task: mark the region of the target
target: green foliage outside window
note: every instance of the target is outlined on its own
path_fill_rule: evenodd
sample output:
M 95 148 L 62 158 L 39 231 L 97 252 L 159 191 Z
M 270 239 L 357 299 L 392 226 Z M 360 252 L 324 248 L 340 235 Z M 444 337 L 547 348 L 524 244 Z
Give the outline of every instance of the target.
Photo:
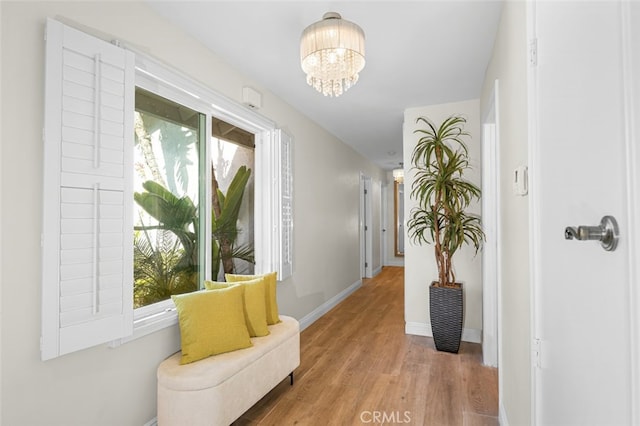
M 178 198 L 165 188 L 153 181 L 146 181 L 143 186 L 146 192 L 134 193 L 134 200 L 147 214 L 157 220 L 158 225 L 135 226 L 134 243 L 134 296 L 135 306 L 143 306 L 168 299 L 171 295 L 194 291 L 199 288 L 197 243 L 198 231 L 198 209 L 189 197 Z M 234 273 L 234 258 L 254 263 L 254 252 L 252 244 L 236 246 L 236 240 L 239 232 L 238 223 L 238 216 L 244 192 L 251 170 L 242 165 L 234 177 L 226 195 L 220 189 L 216 190 L 218 208 L 213 208 L 212 221 L 212 276 L 217 277 L 222 264 L 225 273 Z M 155 239 L 151 236 L 150 231 L 155 231 Z
M 203 115 L 184 106 L 137 88 L 136 95 L 134 166 L 135 175 L 134 190 L 134 307 L 137 308 L 169 299 L 172 295 L 195 291 L 199 289 L 204 278 L 203 233 L 202 211 L 199 205 L 203 202 L 204 164 L 210 163 L 203 158 L 202 142 L 210 140 Z M 217 165 L 224 172 L 226 191 L 219 189 L 215 170 L 212 163 L 211 270 L 215 280 L 221 269 L 226 273 L 235 273 L 235 258 L 254 264 L 252 236 L 242 238 L 249 243 L 238 243 L 241 230 L 238 224 L 244 194 L 251 175 L 251 169 L 240 165 L 229 184 L 226 173 L 235 156 L 230 156 L 225 163 Z

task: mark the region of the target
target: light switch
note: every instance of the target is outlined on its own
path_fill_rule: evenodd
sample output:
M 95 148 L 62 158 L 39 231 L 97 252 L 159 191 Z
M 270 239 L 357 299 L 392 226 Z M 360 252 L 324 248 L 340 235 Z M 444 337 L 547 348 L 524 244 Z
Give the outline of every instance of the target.
M 528 192 L 528 166 L 518 166 L 514 171 L 513 184 L 513 188 L 515 195 L 525 196 Z

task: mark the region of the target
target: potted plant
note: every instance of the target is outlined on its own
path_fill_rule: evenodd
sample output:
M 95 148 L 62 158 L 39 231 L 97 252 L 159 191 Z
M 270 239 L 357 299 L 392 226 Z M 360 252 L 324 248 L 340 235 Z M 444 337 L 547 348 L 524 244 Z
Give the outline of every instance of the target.
M 442 122 L 439 127 L 426 117 L 419 117 L 415 123 L 422 122 L 427 127 L 413 131 L 420 137 L 413 151 L 411 160 L 415 175 L 410 195 L 419 204 L 411 210 L 407 226 L 409 236 L 416 244 L 424 243 L 433 244 L 438 272 L 438 280 L 432 282 L 429 288 L 431 326 L 436 348 L 441 351 L 458 353 L 464 316 L 462 284 L 457 282 L 452 262 L 454 254 L 465 244 L 471 244 L 477 253 L 484 239 L 480 218 L 467 212 L 472 201 L 480 199 L 481 191 L 479 187 L 464 178 L 464 173 L 470 169 L 468 148 L 462 138 L 470 135 L 464 131 L 465 118 L 454 114 Z

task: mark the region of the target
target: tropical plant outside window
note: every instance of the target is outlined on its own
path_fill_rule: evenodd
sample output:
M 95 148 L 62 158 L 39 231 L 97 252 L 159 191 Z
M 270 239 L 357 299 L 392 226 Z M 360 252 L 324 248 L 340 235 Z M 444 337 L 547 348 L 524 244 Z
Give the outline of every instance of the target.
M 201 189 L 200 180 L 200 145 L 204 138 L 205 116 L 198 112 L 138 88 L 136 95 L 134 166 L 134 308 L 144 306 L 168 299 L 171 295 L 199 290 L 202 273 L 199 202 Z
M 213 117 L 212 124 L 211 152 L 212 184 L 212 278 L 223 281 L 225 273 L 254 274 L 254 180 L 252 171 L 254 167 L 254 150 L 255 136 L 251 133 Z

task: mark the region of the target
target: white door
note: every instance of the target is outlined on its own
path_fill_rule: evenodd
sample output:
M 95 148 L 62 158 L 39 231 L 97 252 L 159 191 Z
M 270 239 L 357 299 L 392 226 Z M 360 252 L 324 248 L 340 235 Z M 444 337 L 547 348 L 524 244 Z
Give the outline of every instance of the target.
M 389 265 L 390 260 L 387 251 L 387 238 L 392 229 L 390 229 L 389 224 L 388 212 L 389 204 L 388 198 L 389 184 L 381 184 L 381 216 L 380 214 L 381 220 L 380 228 L 381 232 L 381 266 L 385 266 Z
M 638 394 L 638 345 L 636 328 L 638 283 L 633 258 L 637 254 L 631 234 L 640 213 L 633 205 L 638 189 L 631 175 L 637 165 L 637 156 L 632 155 L 639 141 L 631 132 L 631 124 L 639 120 L 631 112 L 632 81 L 637 85 L 640 68 L 631 73 L 631 56 L 638 53 L 639 44 L 630 45 L 629 5 L 621 2 L 555 2 L 539 1 L 530 9 L 533 35 L 537 38 L 537 60 L 532 54 L 531 107 L 532 138 L 531 162 L 533 181 L 532 209 L 534 296 L 533 341 L 534 383 L 533 407 L 534 425 L 637 425 Z M 598 225 L 604 215 L 613 215 L 619 223 L 620 240 L 616 251 L 605 251 L 597 241 L 565 240 L 566 226 Z M 637 12 L 633 31 L 638 32 Z

